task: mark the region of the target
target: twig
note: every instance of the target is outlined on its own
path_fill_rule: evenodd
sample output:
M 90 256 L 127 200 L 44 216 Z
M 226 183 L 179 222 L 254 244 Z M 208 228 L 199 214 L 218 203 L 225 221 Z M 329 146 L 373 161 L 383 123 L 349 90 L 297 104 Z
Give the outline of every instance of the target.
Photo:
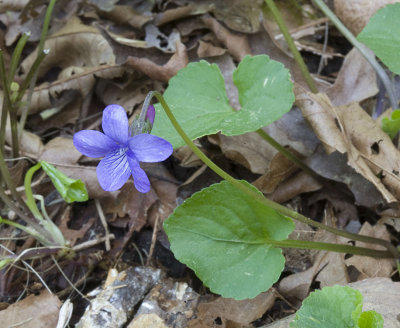
M 110 235 L 106 219 L 103 211 L 101 207 L 100 203 L 98 199 L 95 199 L 95 203 L 98 214 L 99 214 L 100 220 L 102 224 L 105 231 L 105 243 L 107 253 L 111 249 L 110 242 Z
M 159 213 L 158 215 L 157 213 L 155 222 L 154 224 L 152 236 L 151 243 L 148 256 L 146 261 L 146 265 L 150 265 L 151 261 L 154 251 L 157 240 L 158 228 L 160 217 Z

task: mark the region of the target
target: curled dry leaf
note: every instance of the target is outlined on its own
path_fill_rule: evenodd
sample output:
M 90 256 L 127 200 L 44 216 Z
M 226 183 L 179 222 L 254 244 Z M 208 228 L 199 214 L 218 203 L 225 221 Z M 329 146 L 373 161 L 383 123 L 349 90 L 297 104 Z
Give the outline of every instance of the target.
M 217 19 L 221 21 L 232 30 L 244 33 L 255 33 L 259 31 L 260 25 L 260 16 L 262 13 L 262 6 L 264 2 L 263 0 L 249 0 L 245 1 L 239 0 L 221 0 L 219 1 L 211 1 L 212 7 L 212 12 Z
M 256 133 L 252 132 L 237 136 L 230 136 L 228 137 L 220 134 L 210 137 L 210 141 L 211 141 L 219 146 L 226 157 L 242 165 L 247 168 L 252 172 L 258 174 L 263 174 L 267 172 L 268 164 L 276 153 L 276 150 L 266 142 Z
M 150 16 L 145 16 L 140 14 L 133 9 L 132 6 L 122 5 L 114 5 L 110 11 L 104 11 L 100 12 L 100 15 L 105 17 L 112 21 L 116 22 L 118 24 L 126 24 L 138 29 L 142 28 L 146 23 L 153 18 Z
M 143 57 L 142 58 L 129 56 L 126 61 L 124 65 L 126 67 L 132 68 L 141 72 L 145 74 L 152 79 L 164 82 L 168 82 L 170 78 L 174 76 L 178 71 L 186 66 L 188 62 L 188 58 L 185 46 L 179 41 L 178 41 L 176 45 L 176 52 L 165 65 L 160 66 L 155 63 L 147 58 Z
M 200 2 L 196 1 L 195 5 L 191 4 L 170 9 L 168 9 L 162 12 L 158 13 L 154 19 L 154 23 L 156 26 L 160 26 L 170 22 L 179 20 L 193 15 L 197 15 L 207 13 L 211 9 L 211 5 L 205 2 Z
M 302 171 L 300 171 L 286 179 L 278 185 L 276 189 L 267 197 L 276 202 L 281 203 L 286 202 L 295 197 L 304 193 L 316 191 L 322 188 L 322 185 L 319 183 L 309 175 Z
M 197 319 L 191 321 L 188 327 L 211 327 L 215 326 L 216 319 L 220 317 L 221 323 L 221 327 L 248 327 L 254 321 L 262 317 L 264 313 L 268 311 L 273 306 L 276 296 L 274 289 L 268 291 L 260 294 L 254 298 L 239 301 L 229 298 L 218 297 L 214 300 L 200 302 L 197 308 Z
M 48 37 L 43 48 L 51 50 L 40 66 L 38 71 L 39 77 L 43 76 L 48 70 L 54 67 L 58 67 L 64 69 L 71 66 L 82 67 L 95 67 L 106 64 L 112 65 L 116 62 L 111 47 L 97 29 L 93 27 L 85 25 L 76 17 L 72 17 L 63 28 Z M 37 55 L 37 51 L 33 51 L 21 64 L 24 73 L 27 73 L 35 60 Z
M 377 94 L 378 90 L 377 84 L 376 73 L 372 67 L 360 53 L 356 48 L 353 48 L 346 56 L 342 66 L 336 79 L 334 84 L 326 90 L 326 92 L 331 101 L 334 106 L 340 106 L 349 104 L 353 102 L 360 102 Z M 366 51 L 373 53 L 370 50 L 366 49 Z
M 246 35 L 231 32 L 226 28 L 220 24 L 217 20 L 206 14 L 201 17 L 202 21 L 209 29 L 213 31 L 222 44 L 228 49 L 229 53 L 233 56 L 235 60 L 240 61 L 247 55 L 252 53 L 251 52 Z
M 357 280 L 362 280 L 367 278 L 378 277 L 391 277 L 394 271 L 395 265 L 394 259 L 382 259 L 355 255 L 345 260 L 347 266 L 353 265 L 360 273 L 357 278 Z M 365 235 L 372 237 L 383 239 L 390 241 L 390 235 L 385 225 L 383 224 L 376 224 L 375 226 L 371 226 L 368 222 L 365 222 L 361 229 L 359 233 Z M 368 247 L 374 249 L 381 249 L 383 248 L 376 245 L 367 244 L 357 241 L 355 245 L 361 247 Z
M 354 0 L 350 1 L 346 0 L 334 0 L 334 9 L 336 14 L 351 31 L 356 35 L 363 29 L 375 12 L 386 5 L 395 3 L 400 1 L 396 0 Z
M 396 202 L 400 197 L 400 179 L 398 176 L 398 169 L 400 166 L 400 154 L 393 144 L 389 136 L 384 133 L 376 123 L 358 104 L 351 104 L 347 106 L 337 107 L 333 107 L 327 96 L 323 94 L 312 94 L 304 91 L 304 89 L 295 85 L 296 102 L 301 109 L 305 118 L 311 125 L 320 140 L 329 154 L 335 151 L 342 153 L 347 153 L 348 164 L 368 180 L 373 183 L 388 203 Z
M 211 43 L 200 40 L 199 42 L 199 46 L 197 50 L 197 54 L 199 58 L 203 58 L 219 56 L 223 55 L 226 51 L 227 50 L 213 45 Z

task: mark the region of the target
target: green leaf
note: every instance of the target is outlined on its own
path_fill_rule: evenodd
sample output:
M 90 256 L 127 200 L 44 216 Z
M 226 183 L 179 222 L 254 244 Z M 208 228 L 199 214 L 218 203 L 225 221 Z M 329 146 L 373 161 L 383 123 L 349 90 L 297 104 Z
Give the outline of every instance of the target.
M 170 241 L 172 250 L 177 259 L 195 271 L 196 275 L 214 292 L 226 297 L 234 298 L 238 300 L 255 297 L 260 293 L 267 290 L 277 281 L 284 266 L 285 260 L 280 249 L 270 245 L 268 240 L 283 240 L 294 230 L 293 220 L 283 216 L 272 209 L 260 203 L 242 191 L 238 190 L 228 182 L 224 181 L 202 190 L 194 194 L 176 209 L 164 223 L 164 228 Z M 257 192 L 255 187 L 244 181 L 242 182 Z
M 290 328 L 339 328 L 337 327 L 346 328 L 358 327 L 356 323 L 361 314 L 363 298 L 361 292 L 346 286 L 334 286 L 332 287 L 325 287 L 321 290 L 314 291 L 304 300 L 300 309 L 298 310 L 294 319 L 290 324 Z
M 397 74 L 400 74 L 400 62 L 399 58 L 400 48 L 400 3 L 389 5 L 381 9 L 373 16 L 357 38 L 361 42 L 368 46 L 388 67 L 391 71 Z
M 362 312 L 359 318 L 358 323 L 358 327 L 361 328 L 383 328 L 384 326 L 384 321 L 382 315 L 372 310 L 368 311 Z
M 219 132 L 227 136 L 238 135 L 254 131 L 275 121 L 290 110 L 294 100 L 293 87 L 289 72 L 281 63 L 271 60 L 265 55 L 253 56 L 246 56 L 233 73 L 233 81 L 238 89 L 239 99 L 242 108 L 237 112 L 230 106 L 226 91 L 223 77 L 217 65 L 202 61 L 190 64 L 169 81 L 169 85 L 164 94 L 165 99 L 179 123 L 192 140 L 202 136 L 213 134 Z M 184 142 L 175 130 L 163 110 L 160 104 L 156 104 L 156 117 L 152 133 L 170 141 L 174 148 L 184 145 Z
M 68 177 L 61 172 L 52 165 L 44 161 L 40 161 L 42 168 L 50 178 L 53 184 L 57 190 L 63 198 L 67 203 L 71 203 L 75 201 L 82 202 L 88 200 L 88 194 L 86 188 L 84 184 L 81 180 L 75 180 Z
M 382 128 L 384 132 L 385 132 L 393 139 L 397 134 L 400 129 L 400 110 L 396 108 L 391 114 L 390 118 L 384 117 L 382 120 Z

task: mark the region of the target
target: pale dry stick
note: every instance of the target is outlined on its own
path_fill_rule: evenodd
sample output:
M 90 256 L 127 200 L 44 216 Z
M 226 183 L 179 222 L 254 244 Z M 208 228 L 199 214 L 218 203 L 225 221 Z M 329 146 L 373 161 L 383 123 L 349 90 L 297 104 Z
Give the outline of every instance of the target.
M 50 289 L 44 281 L 36 270 L 25 261 L 23 260 L 21 260 L 22 263 L 36 275 L 42 284 L 48 291 L 51 295 L 52 293 Z M 13 255 L 17 255 L 2 244 L 0 244 L 0 247 L 7 251 L 8 252 Z M 23 252 L 15 259 L 14 263 L 16 263 L 19 259 Z M 14 266 L 14 264 L 9 265 L 12 266 Z
M 108 236 L 102 237 L 87 241 L 72 247 L 72 250 L 77 252 L 91 247 L 104 242 L 108 240 L 107 239 L 110 241 L 115 239 L 115 235 L 113 234 L 109 234 Z
M 141 265 L 144 266 L 144 262 L 143 255 L 142 256 L 141 252 L 138 247 L 135 243 L 132 243 L 133 246 L 138 254 L 139 257 L 141 262 Z
M 73 305 L 70 300 L 71 299 L 67 299 L 60 308 L 59 317 L 56 328 L 66 328 L 68 325 L 72 316 L 73 309 Z
M 60 273 L 62 274 L 64 278 L 73 289 L 84 299 L 89 302 L 90 300 L 77 289 L 67 276 L 59 265 L 57 261 L 53 255 L 51 257 Z
M 319 65 L 318 67 L 317 74 L 320 75 L 324 65 L 324 60 L 326 63 L 326 59 L 324 55 L 324 54 L 326 51 L 328 41 L 329 27 L 329 23 L 327 22 L 326 21 L 325 26 L 324 41 L 323 45 L 322 52 Z
M 148 256 L 146 261 L 146 265 L 149 266 L 152 258 L 155 247 L 155 245 L 157 240 L 158 228 L 160 217 L 159 213 L 157 213 L 155 222 L 154 224 L 152 236 L 151 243 Z
M 69 293 L 70 293 L 72 289 L 74 289 L 78 287 L 85 282 L 94 269 L 93 265 L 91 266 L 89 266 L 89 268 L 87 272 L 81 278 L 77 280 L 74 287 L 70 286 L 57 293 L 56 292 L 57 297 L 61 298 L 65 296 Z
M 99 214 L 100 220 L 102 224 L 105 231 L 105 243 L 107 253 L 111 249 L 110 242 L 110 235 L 106 219 L 100 203 L 98 199 L 95 199 L 95 203 L 98 214 Z

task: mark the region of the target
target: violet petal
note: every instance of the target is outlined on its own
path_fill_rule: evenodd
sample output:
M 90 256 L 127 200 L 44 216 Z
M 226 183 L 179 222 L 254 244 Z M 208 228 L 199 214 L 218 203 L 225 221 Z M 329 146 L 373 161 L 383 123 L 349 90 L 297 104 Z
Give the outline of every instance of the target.
M 169 142 L 162 138 L 149 134 L 139 134 L 129 139 L 128 144 L 129 148 L 134 154 L 137 160 L 143 162 L 157 162 L 162 161 L 166 159 L 171 155 L 173 151 L 173 147 Z
M 128 139 L 129 135 L 129 125 L 127 115 L 125 111 L 122 106 L 116 105 L 109 105 L 103 110 L 102 126 L 104 133 L 111 138 L 122 145 L 125 145 Z
M 146 193 L 150 191 L 150 182 L 145 171 L 141 168 L 139 163 L 135 158 L 132 152 L 128 151 L 127 154 L 127 158 L 131 171 L 134 181 L 135 188 L 140 192 L 142 193 Z
M 84 155 L 95 158 L 104 156 L 111 151 L 117 149 L 118 145 L 115 141 L 106 135 L 98 131 L 92 130 L 83 130 L 74 134 L 73 143 L 77 150 Z
M 121 148 L 111 152 L 105 156 L 105 158 L 101 160 L 96 170 L 98 179 L 101 186 L 105 191 L 114 191 L 120 189 L 125 183 L 129 178 L 131 174 L 131 170 L 128 163 L 127 159 L 126 152 L 123 148 Z

